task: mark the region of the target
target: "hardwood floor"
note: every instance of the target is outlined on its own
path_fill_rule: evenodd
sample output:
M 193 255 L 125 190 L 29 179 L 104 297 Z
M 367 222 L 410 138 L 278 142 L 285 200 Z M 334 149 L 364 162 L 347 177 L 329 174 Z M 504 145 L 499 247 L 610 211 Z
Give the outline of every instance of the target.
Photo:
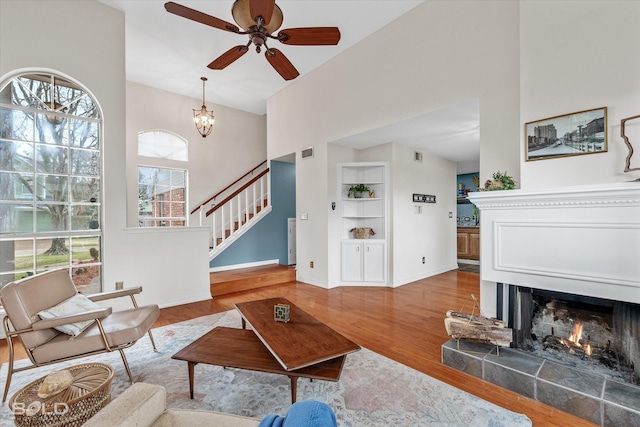
M 396 288 L 350 287 L 341 287 L 328 290 L 298 282 L 276 285 L 255 290 L 219 296 L 211 300 L 162 309 L 160 317 L 154 326 L 161 326 L 209 314 L 233 309 L 235 303 L 279 296 L 283 296 L 358 344 L 507 409 L 527 415 L 533 422 L 534 426 L 592 426 L 596 425 L 569 414 L 501 388 L 441 364 L 441 344 L 448 340 L 443 321 L 447 309 L 460 309 L 471 294 L 479 296 L 479 275 L 474 273 L 451 271 Z M 7 361 L 6 342 L 0 348 L 0 361 Z

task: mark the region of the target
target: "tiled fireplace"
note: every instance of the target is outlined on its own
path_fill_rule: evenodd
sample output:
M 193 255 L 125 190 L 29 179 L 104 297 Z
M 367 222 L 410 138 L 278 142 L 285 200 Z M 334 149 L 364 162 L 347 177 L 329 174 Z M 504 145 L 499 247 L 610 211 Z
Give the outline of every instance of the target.
M 497 356 L 495 347 L 485 343 L 451 341 L 443 345 L 443 363 L 599 424 L 609 426 L 640 425 L 640 181 L 537 191 L 520 190 L 472 193 L 469 199 L 481 209 L 481 307 L 484 315 L 502 318 L 515 331 L 512 349 L 501 348 Z

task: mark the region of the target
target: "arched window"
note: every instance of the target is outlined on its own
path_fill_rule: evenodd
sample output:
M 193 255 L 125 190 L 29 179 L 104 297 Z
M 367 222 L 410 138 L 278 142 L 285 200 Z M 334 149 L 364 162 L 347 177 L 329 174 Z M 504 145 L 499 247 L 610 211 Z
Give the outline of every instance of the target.
M 160 167 L 150 164 L 138 166 L 138 218 L 140 227 L 161 227 L 186 226 L 188 217 L 186 213 L 187 199 L 187 169 Z M 162 130 L 138 132 L 138 155 L 140 156 L 184 162 L 188 161 L 187 140 L 171 132 Z
M 138 155 L 142 156 L 181 161 L 188 161 L 188 153 L 187 140 L 171 132 L 162 130 L 147 131 L 139 132 L 138 137 Z
M 54 268 L 67 267 L 79 291 L 88 293 L 101 291 L 101 174 L 102 162 L 101 131 L 102 121 L 99 107 L 90 94 L 80 85 L 68 78 L 50 73 L 35 72 L 20 74 L 5 82 L 0 82 L 0 287 L 13 280 Z

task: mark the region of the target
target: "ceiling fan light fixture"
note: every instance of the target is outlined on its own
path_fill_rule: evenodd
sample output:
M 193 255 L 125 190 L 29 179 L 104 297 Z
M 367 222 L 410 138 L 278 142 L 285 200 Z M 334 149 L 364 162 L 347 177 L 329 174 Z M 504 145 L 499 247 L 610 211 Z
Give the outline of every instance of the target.
M 215 117 L 212 111 L 207 111 L 205 101 L 205 83 L 208 79 L 205 77 L 201 77 L 202 82 L 203 86 L 203 98 L 202 105 L 200 109 L 193 109 L 193 118 L 196 128 L 203 138 L 207 136 L 211 133 L 215 121 Z
M 238 25 L 245 31 L 248 31 L 250 27 L 258 25 L 252 18 L 250 11 L 250 0 L 235 0 L 231 10 L 233 18 Z M 273 12 L 268 24 L 263 26 L 270 35 L 277 30 L 283 24 L 283 14 L 278 5 L 274 5 Z

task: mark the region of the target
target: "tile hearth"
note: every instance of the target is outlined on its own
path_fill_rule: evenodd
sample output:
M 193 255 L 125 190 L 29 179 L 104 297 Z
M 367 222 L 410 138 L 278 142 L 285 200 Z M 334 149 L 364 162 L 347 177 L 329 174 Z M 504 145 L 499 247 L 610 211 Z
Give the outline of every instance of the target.
M 446 365 L 577 416 L 602 426 L 623 426 L 640 425 L 640 387 L 624 383 L 558 363 L 517 350 L 506 348 L 499 348 L 499 357 L 496 353 L 496 347 L 488 344 L 466 341 L 458 341 L 451 339 L 442 345 L 442 363 Z

